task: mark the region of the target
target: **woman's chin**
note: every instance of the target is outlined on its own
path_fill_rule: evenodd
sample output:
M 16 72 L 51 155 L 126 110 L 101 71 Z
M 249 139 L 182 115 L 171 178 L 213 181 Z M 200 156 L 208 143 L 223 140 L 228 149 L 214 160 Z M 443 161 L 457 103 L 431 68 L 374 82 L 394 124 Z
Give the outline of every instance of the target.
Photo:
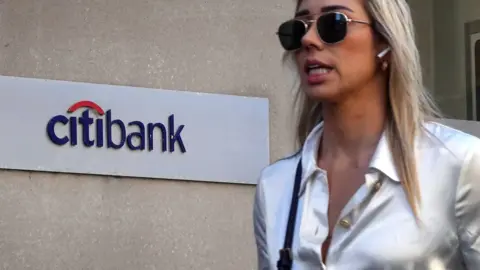
M 340 93 L 339 93 L 338 89 L 331 87 L 326 86 L 328 85 L 307 85 L 303 87 L 305 94 L 311 99 L 321 101 L 332 101 L 336 100 L 339 96 Z

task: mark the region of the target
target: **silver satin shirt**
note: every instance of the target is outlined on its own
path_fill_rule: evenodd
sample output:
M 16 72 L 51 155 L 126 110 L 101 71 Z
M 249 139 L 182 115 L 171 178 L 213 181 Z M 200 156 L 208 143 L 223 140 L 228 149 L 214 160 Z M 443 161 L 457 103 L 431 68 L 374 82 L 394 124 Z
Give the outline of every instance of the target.
M 345 270 L 405 269 L 452 270 L 472 269 L 480 270 L 480 139 L 437 123 L 427 123 L 428 132 L 416 140 L 417 166 L 421 196 L 420 217 L 421 227 L 415 220 L 396 171 L 385 135 L 380 140 L 363 184 L 346 205 L 333 232 L 326 263 L 322 264 L 321 247 L 328 234 L 327 212 L 329 197 L 326 172 L 316 166 L 319 137 L 322 131 L 322 124 L 317 125 L 308 137 L 301 151 L 294 156 L 277 161 L 263 170 L 257 186 L 254 207 L 254 229 L 258 255 L 258 268 L 275 270 L 280 250 L 283 246 L 297 164 L 301 156 L 303 171 L 293 244 L 293 270 L 310 269 Z

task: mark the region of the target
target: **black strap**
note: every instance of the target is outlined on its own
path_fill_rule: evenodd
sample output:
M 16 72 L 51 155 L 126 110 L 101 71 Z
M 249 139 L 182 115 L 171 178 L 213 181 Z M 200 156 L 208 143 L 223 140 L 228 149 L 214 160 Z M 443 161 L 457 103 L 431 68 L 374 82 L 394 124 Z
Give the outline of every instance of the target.
M 280 258 L 277 262 L 277 270 L 291 270 L 293 258 L 291 248 L 292 250 L 292 245 L 296 220 L 300 188 L 302 175 L 302 160 L 300 159 L 296 170 L 294 186 L 292 196 L 289 215 L 287 227 L 285 237 L 283 249 L 279 251 Z

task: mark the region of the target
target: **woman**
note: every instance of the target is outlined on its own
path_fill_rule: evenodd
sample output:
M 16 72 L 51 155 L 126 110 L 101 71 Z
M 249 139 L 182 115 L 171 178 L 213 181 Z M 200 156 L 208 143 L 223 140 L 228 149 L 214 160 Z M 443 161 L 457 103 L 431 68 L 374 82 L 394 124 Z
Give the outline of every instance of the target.
M 254 208 L 254 227 L 260 269 L 311 269 L 355 270 L 360 269 L 480 269 L 480 139 L 431 121 L 437 114 L 423 86 L 418 52 L 414 40 L 414 32 L 409 8 L 405 0 L 298 0 L 295 18 L 284 23 L 279 27 L 278 34 L 282 47 L 294 58 L 301 83 L 302 110 L 298 128 L 298 137 L 302 147 L 297 154 L 276 162 L 263 170 L 258 183 Z

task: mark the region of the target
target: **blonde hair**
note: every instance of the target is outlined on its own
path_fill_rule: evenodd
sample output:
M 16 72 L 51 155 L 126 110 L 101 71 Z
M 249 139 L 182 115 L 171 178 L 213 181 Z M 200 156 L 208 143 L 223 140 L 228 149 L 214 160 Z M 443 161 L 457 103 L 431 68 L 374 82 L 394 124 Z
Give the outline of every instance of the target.
M 373 22 L 375 29 L 390 46 L 391 50 L 388 90 L 388 121 L 386 129 L 390 150 L 392 151 L 393 161 L 402 183 L 408 202 L 417 218 L 419 217 L 418 208 L 421 202 L 415 157 L 415 137 L 424 130 L 423 124 L 427 121 L 440 116 L 439 111 L 433 102 L 428 91 L 423 84 L 422 71 L 419 53 L 415 41 L 415 33 L 409 6 L 405 0 L 366 0 L 365 6 Z M 320 103 L 309 98 L 299 89 L 296 102 L 300 102 L 300 111 L 297 129 L 297 139 L 301 146 L 315 125 L 322 121 L 322 112 Z M 302 1 L 297 0 L 297 9 Z

